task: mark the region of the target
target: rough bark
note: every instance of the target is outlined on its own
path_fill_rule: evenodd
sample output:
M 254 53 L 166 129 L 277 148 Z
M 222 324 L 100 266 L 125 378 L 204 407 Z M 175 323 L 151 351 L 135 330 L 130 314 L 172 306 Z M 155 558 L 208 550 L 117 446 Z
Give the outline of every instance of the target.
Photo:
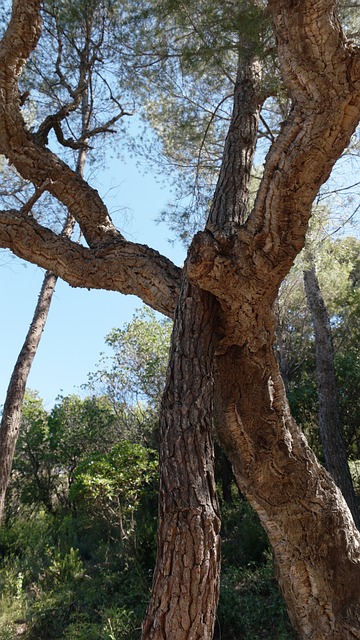
M 213 355 L 215 344 L 215 302 L 212 296 L 192 286 L 185 279 L 176 312 L 167 382 L 161 408 L 160 425 L 160 484 L 158 550 L 151 601 L 143 627 L 143 640 L 161 640 L 168 638 L 175 640 L 212 640 L 219 588 L 220 540 L 219 536 L 220 524 L 214 477 L 214 457 L 212 437 Z
M 279 582 L 283 592 L 290 618 L 301 638 L 315 640 L 331 639 L 344 640 L 360 637 L 360 537 L 341 493 L 328 474 L 321 466 L 291 418 L 272 345 L 268 343 L 261 348 L 253 351 L 250 344 L 233 346 L 217 358 L 216 405 L 222 419 L 219 435 L 232 463 L 238 484 L 257 512 L 267 533 L 273 550 Z
M 262 71 L 261 64 L 257 57 L 249 55 L 248 59 L 239 58 L 237 76 L 235 85 L 233 110 L 230 124 L 225 143 L 221 168 L 207 224 L 207 229 L 221 229 L 221 233 L 229 235 L 245 222 L 249 214 L 250 184 L 251 172 L 256 145 L 261 104 L 263 99 L 260 94 L 260 88 Z
M 219 518 L 214 477 L 214 457 L 212 437 L 213 373 L 214 354 L 217 344 L 218 305 L 214 297 L 190 284 L 185 275 L 176 312 L 166 390 L 162 402 L 160 422 L 160 481 L 158 548 L 158 556 L 155 570 L 151 602 L 143 628 L 143 639 L 211 640 L 213 636 L 219 587 L 220 558 L 219 541 Z M 260 75 L 260 65 L 255 58 L 240 64 L 236 84 L 232 118 L 224 149 L 224 168 L 220 176 L 208 225 L 230 225 L 232 229 L 246 218 L 248 211 L 250 172 L 255 149 L 260 100 L 257 91 Z M 197 261 L 190 250 L 190 262 Z
M 194 260 L 188 264 L 188 274 L 191 280 L 215 295 L 222 307 L 222 336 L 216 356 L 215 401 L 220 438 L 232 463 L 239 486 L 255 507 L 268 534 L 273 548 L 279 578 L 292 622 L 302 638 L 320 639 L 328 637 L 340 640 L 360 637 L 360 538 L 344 499 L 329 475 L 321 467 L 291 418 L 273 349 L 275 335 L 273 309 L 279 285 L 298 251 L 302 248 L 313 198 L 349 139 L 359 119 L 359 81 L 354 69 L 359 65 L 358 54 L 346 47 L 330 2 L 273 2 L 268 3 L 274 20 L 280 59 L 293 102 L 291 114 L 268 155 L 259 192 L 251 216 L 235 236 L 225 239 L 219 230 L 212 228 L 210 233 L 198 234 L 193 244 Z
M 33 218 L 16 211 L 0 211 L 0 248 L 10 248 L 17 256 L 54 272 L 72 286 L 77 287 L 111 290 L 139 296 L 145 303 L 169 317 L 173 316 L 180 288 L 182 270 L 156 251 L 144 245 L 129 242 L 115 241 L 107 247 L 91 249 L 61 237 L 41 225 Z
M 314 264 L 304 272 L 305 291 L 314 329 L 316 356 L 316 371 L 318 391 L 319 417 L 320 434 L 325 462 L 325 466 L 342 492 L 352 514 L 358 529 L 360 530 L 360 515 L 357 507 L 352 479 L 349 468 L 345 440 L 342 433 L 334 359 L 334 353 L 329 316 L 320 289 Z

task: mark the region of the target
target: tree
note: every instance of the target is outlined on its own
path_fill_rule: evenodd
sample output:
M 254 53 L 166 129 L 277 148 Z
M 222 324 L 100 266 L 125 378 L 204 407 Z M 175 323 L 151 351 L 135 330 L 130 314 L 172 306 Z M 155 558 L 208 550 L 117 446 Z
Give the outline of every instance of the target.
M 48 38 L 47 46 L 55 45 L 57 52 L 56 68 L 57 78 L 56 82 L 46 76 L 44 59 L 40 83 L 33 82 L 33 87 L 57 106 L 62 102 L 63 106 L 54 114 L 45 118 L 38 131 L 38 135 L 46 139 L 53 128 L 59 144 L 77 151 L 75 163 L 75 173 L 82 177 L 89 150 L 89 140 L 100 133 L 106 133 L 117 120 L 124 115 L 123 110 L 100 127 L 94 125 L 94 65 L 91 61 L 94 56 L 99 54 L 105 34 L 105 23 L 98 25 L 96 6 L 88 7 L 85 24 L 81 19 L 81 8 L 72 3 L 72 8 L 67 7 L 57 8 L 50 0 L 46 5 L 46 31 Z M 6 395 L 0 426 L 0 524 L 4 513 L 5 496 L 10 477 L 13 458 L 19 431 L 22 407 L 28 378 L 46 323 L 58 277 L 50 270 L 46 271 L 31 324 L 13 370 Z M 61 122 L 71 113 L 79 109 L 79 133 L 76 140 L 64 138 Z M 73 37 L 74 55 L 64 61 L 64 47 L 66 50 L 66 26 L 77 33 L 77 37 Z M 75 218 L 69 213 L 63 226 L 62 233 L 65 237 L 71 237 L 75 224 Z M 24 216 L 30 211 L 44 191 L 40 187 L 22 210 Z
M 93 517 L 97 517 L 104 521 L 111 535 L 119 539 L 124 543 L 134 538 L 136 523 L 135 515 L 140 506 L 141 500 L 155 481 L 157 468 L 157 461 L 155 452 L 145 448 L 141 445 L 124 440 L 117 444 L 106 454 L 96 452 L 86 458 L 79 464 L 75 474 L 74 482 L 71 488 L 71 497 L 85 513 L 91 513 Z
M 43 406 L 42 401 L 35 392 L 26 392 L 23 401 L 21 424 L 14 462 L 12 466 L 12 475 L 9 485 L 9 496 L 6 506 L 5 515 L 9 516 L 18 512 L 21 501 L 28 505 L 40 504 L 50 513 L 53 509 L 54 478 L 48 443 L 48 415 Z
M 329 317 L 320 288 L 316 272 L 314 258 L 308 249 L 307 256 L 310 262 L 304 272 L 304 282 L 307 301 L 311 315 L 314 329 L 316 352 L 316 367 L 318 391 L 319 417 L 320 431 L 326 467 L 343 493 L 354 519 L 356 525 L 360 531 L 360 517 L 357 507 L 356 500 L 347 457 L 346 446 L 341 426 L 334 358 L 334 350 Z
M 359 383 L 358 368 L 359 294 L 357 278 L 359 242 L 355 237 L 336 238 L 327 236 L 325 229 L 315 247 L 317 274 L 323 298 L 329 314 L 334 348 L 336 376 L 338 385 L 341 421 L 348 445 L 348 455 L 353 459 L 359 458 L 360 450 L 358 446 L 357 429 L 359 420 L 356 390 Z M 303 251 L 297 258 L 289 274 L 282 283 L 276 310 L 277 321 L 276 338 L 276 349 L 292 412 L 298 423 L 309 437 L 317 452 L 319 448 L 317 411 L 316 371 L 314 333 L 304 290 L 303 275 L 306 264 Z
M 158 552 L 151 602 L 143 627 L 143 638 L 212 639 L 218 593 L 220 524 L 213 474 L 212 415 L 214 406 L 218 433 L 232 463 L 238 484 L 258 513 L 273 548 L 279 579 L 293 624 L 303 638 L 350 638 L 358 636 L 360 623 L 359 534 L 339 490 L 313 454 L 291 417 L 273 348 L 274 326 L 273 307 L 280 284 L 303 245 L 313 199 L 348 143 L 359 119 L 359 50 L 344 38 L 332 0 L 293 2 L 286 0 L 269 0 L 267 8 L 272 20 L 278 57 L 291 109 L 268 153 L 254 207 L 249 211 L 249 185 L 263 95 L 260 91 L 261 64 L 257 53 L 241 51 L 234 93 L 234 105 L 217 184 L 206 227 L 194 237 L 183 271 L 148 247 L 128 242 L 115 228 L 99 195 L 46 145 L 46 139 L 29 131 L 22 118 L 17 80 L 26 60 L 35 48 L 41 31 L 40 1 L 14 2 L 11 20 L 0 46 L 0 149 L 24 178 L 44 187 L 70 211 L 80 225 L 87 246 L 74 243 L 14 209 L 0 214 L 0 244 L 23 258 L 50 269 L 74 286 L 112 289 L 137 295 L 155 309 L 175 318 L 165 392 L 162 400 L 160 422 L 160 494 Z
M 13 370 L 7 392 L 2 414 L 0 428 L 0 523 L 4 515 L 5 497 L 10 477 L 14 453 L 19 431 L 22 406 L 24 399 L 27 379 L 36 353 L 47 318 L 57 277 L 48 271 L 43 282 L 33 319 Z
M 172 323 L 166 318 L 157 319 L 154 312 L 147 307 L 135 313 L 131 322 L 126 324 L 123 329 L 113 329 L 105 339 L 107 344 L 112 350 L 112 356 L 102 356 L 96 372 L 89 375 L 89 381 L 86 387 L 91 393 L 105 395 L 111 402 L 119 423 L 119 436 L 136 442 L 158 447 L 156 433 L 161 396 L 164 389 Z
M 13 467 L 12 479 L 10 487 L 14 495 L 18 495 L 23 502 L 34 507 L 41 505 L 50 513 L 56 512 L 59 508 L 71 509 L 72 505 L 69 493 L 78 465 L 86 458 L 95 451 L 101 456 L 107 454 L 118 440 L 118 430 L 116 424 L 116 418 L 109 402 L 104 398 L 86 398 L 82 400 L 76 396 L 61 397 L 50 413 L 45 411 L 38 396 L 32 392 L 26 392 L 24 400 L 20 430 Z M 14 507 L 10 504 L 8 510 L 9 516 Z

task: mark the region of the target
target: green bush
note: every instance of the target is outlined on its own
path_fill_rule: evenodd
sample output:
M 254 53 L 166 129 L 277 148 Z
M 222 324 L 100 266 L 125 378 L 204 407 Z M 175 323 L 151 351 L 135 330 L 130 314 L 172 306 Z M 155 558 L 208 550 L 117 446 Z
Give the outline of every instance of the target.
M 98 623 L 93 623 L 86 620 L 76 619 L 76 621 L 69 624 L 64 633 L 62 637 L 65 640 L 99 640 L 100 627 Z
M 222 561 L 224 566 L 230 565 L 237 566 L 260 565 L 264 563 L 269 549 L 269 545 L 267 537 L 257 515 L 246 500 L 242 500 L 238 498 L 231 503 L 225 503 L 221 505 L 222 529 L 221 527 L 222 543 Z
M 224 570 L 222 575 L 221 590 L 218 614 L 218 624 L 215 639 L 228 640 L 277 640 L 293 640 L 297 637 L 289 621 L 281 593 L 274 576 L 272 563 L 270 559 L 266 564 L 261 567 L 253 569 L 229 567 Z
M 104 625 L 101 640 L 139 640 L 141 635 L 141 628 L 139 625 L 133 612 L 123 607 L 113 607 L 105 610 L 103 615 Z

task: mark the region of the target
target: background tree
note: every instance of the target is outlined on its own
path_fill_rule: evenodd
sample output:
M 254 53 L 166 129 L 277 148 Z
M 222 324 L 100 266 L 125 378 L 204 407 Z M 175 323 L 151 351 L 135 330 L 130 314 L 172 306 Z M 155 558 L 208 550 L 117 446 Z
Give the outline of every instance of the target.
M 108 401 L 101 399 L 89 398 L 82 400 L 75 396 L 61 398 L 49 414 L 44 409 L 38 396 L 31 394 L 27 396 L 24 404 L 20 435 L 14 463 L 14 473 L 11 485 L 11 491 L 20 497 L 23 502 L 36 505 L 41 504 L 50 514 L 62 507 L 71 509 L 72 505 L 69 499 L 69 489 L 72 484 L 75 472 L 80 461 L 95 450 L 101 454 L 109 451 L 118 438 L 115 416 Z M 10 500 L 9 516 L 14 508 L 14 495 Z
M 278 313 L 277 350 L 282 374 L 287 386 L 294 411 L 307 430 L 313 435 L 315 423 L 319 428 L 322 453 L 326 467 L 332 474 L 337 483 L 342 489 L 357 524 L 359 519 L 351 477 L 347 461 L 348 455 L 341 424 L 338 387 L 336 375 L 335 353 L 329 314 L 320 287 L 315 265 L 322 267 L 319 272 L 331 312 L 331 318 L 335 335 L 341 325 L 341 315 L 344 310 L 344 291 L 348 290 L 350 273 L 353 267 L 351 259 L 345 268 L 344 256 L 337 255 L 336 246 L 347 245 L 348 240 L 335 242 L 332 238 L 329 230 L 329 211 L 314 209 L 312 222 L 307 241 L 307 249 L 298 257 L 296 266 L 283 284 L 278 305 Z M 315 397 L 315 376 L 317 380 L 319 421 L 316 416 Z M 304 275 L 305 292 L 302 285 L 302 271 Z M 349 453 L 353 456 L 350 446 Z
M 131 322 L 125 324 L 124 329 L 113 329 L 106 337 L 106 345 L 112 349 L 112 356 L 102 356 L 95 373 L 89 374 L 89 381 L 85 388 L 96 395 L 105 395 L 110 400 L 122 430 L 122 438 L 125 434 L 131 439 L 158 447 L 157 427 L 160 402 L 164 388 L 172 324 L 167 318 L 157 319 L 153 311 L 147 307 L 135 313 Z
M 112 536 L 116 530 L 116 538 L 121 540 L 122 544 L 133 544 L 136 548 L 136 518 L 135 513 L 144 497 L 149 486 L 156 486 L 157 469 L 158 463 L 156 453 L 140 445 L 124 440 L 114 445 L 108 453 L 104 454 L 96 452 L 86 458 L 78 465 L 73 484 L 71 488 L 70 496 L 80 509 L 91 513 L 102 520 Z
M 36 91 L 45 102 L 37 116 L 46 108 L 56 111 L 51 116 L 47 115 L 38 130 L 38 136 L 47 139 L 52 129 L 60 145 L 75 152 L 75 173 L 83 178 L 86 160 L 90 150 L 89 141 L 97 135 L 109 133 L 113 124 L 125 114 L 122 108 L 110 120 L 98 126 L 99 108 L 95 106 L 101 96 L 95 94 L 95 82 L 97 78 L 96 62 L 99 58 L 104 45 L 111 7 L 92 3 L 63 3 L 61 7 L 50 1 L 44 8 L 44 30 L 39 54 L 27 70 L 27 89 L 22 99 L 23 103 L 29 95 L 29 87 Z M 5 399 L 0 427 L 0 523 L 3 516 L 5 499 L 21 418 L 21 410 L 28 378 L 46 323 L 57 279 L 55 274 L 47 269 L 31 324 L 13 371 Z M 68 214 L 61 233 L 66 237 L 71 237 L 75 224 L 75 218 Z M 22 208 L 24 214 L 31 211 L 44 190 L 40 188 Z M 53 47 L 58 54 L 53 68 L 48 62 L 47 51 Z M 71 138 L 64 136 L 63 125 L 70 130 Z M 111 100 L 119 107 L 118 101 L 111 94 Z
M 318 393 L 319 417 L 320 432 L 326 467 L 343 493 L 354 519 L 356 525 L 360 530 L 360 516 L 358 510 L 352 481 L 349 468 L 345 441 L 341 426 L 334 358 L 334 353 L 329 316 L 320 289 L 314 262 L 314 258 L 307 249 L 307 257 L 310 263 L 304 272 L 304 281 L 306 297 L 312 320 L 315 336 L 316 358 L 316 369 Z

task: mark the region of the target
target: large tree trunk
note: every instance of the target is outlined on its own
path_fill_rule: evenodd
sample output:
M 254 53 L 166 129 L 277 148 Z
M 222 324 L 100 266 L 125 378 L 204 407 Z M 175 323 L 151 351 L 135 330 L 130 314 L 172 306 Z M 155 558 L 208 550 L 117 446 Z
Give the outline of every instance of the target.
M 239 486 L 259 515 L 273 549 L 279 582 L 283 592 L 291 621 L 301 637 L 313 640 L 333 639 L 344 640 L 360 637 L 360 607 L 359 550 L 360 537 L 342 495 L 328 474 L 320 465 L 291 417 L 273 349 L 270 340 L 259 349 L 253 349 L 251 344 L 233 345 L 217 358 L 216 393 L 219 416 L 219 436 L 231 460 Z
M 151 604 L 143 627 L 143 639 L 212 640 L 214 628 L 219 586 L 220 561 L 219 538 L 220 523 L 215 492 L 213 444 L 212 440 L 213 372 L 214 355 L 218 340 L 219 306 L 214 297 L 190 284 L 185 274 L 175 318 L 166 389 L 162 400 L 160 424 L 160 477 L 158 555 L 154 576 Z M 209 218 L 209 225 L 213 226 L 217 224 L 230 229 L 245 219 L 248 210 L 250 173 L 255 148 L 260 101 L 256 91 L 260 76 L 260 66 L 255 58 L 239 64 L 232 118 L 224 149 L 224 166 L 232 165 L 232 172 L 225 169 L 220 173 L 218 184 Z M 196 269 L 197 253 L 190 249 L 188 260 Z
M 320 289 L 314 264 L 304 274 L 305 291 L 314 329 L 316 356 L 316 371 L 318 391 L 319 416 L 320 434 L 325 462 L 325 466 L 342 492 L 352 514 L 358 529 L 360 530 L 360 515 L 357 507 L 353 484 L 349 468 L 345 441 L 342 430 L 341 425 L 334 360 L 334 351 L 329 316 Z
M 216 330 L 216 304 L 212 296 L 191 285 L 185 279 L 176 313 L 166 387 L 162 402 L 160 422 L 160 483 L 158 551 L 151 601 L 143 629 L 142 640 L 189 640 L 211 640 L 213 635 L 219 588 L 220 552 L 220 523 L 214 476 L 214 456 L 212 434 L 213 358 Z

